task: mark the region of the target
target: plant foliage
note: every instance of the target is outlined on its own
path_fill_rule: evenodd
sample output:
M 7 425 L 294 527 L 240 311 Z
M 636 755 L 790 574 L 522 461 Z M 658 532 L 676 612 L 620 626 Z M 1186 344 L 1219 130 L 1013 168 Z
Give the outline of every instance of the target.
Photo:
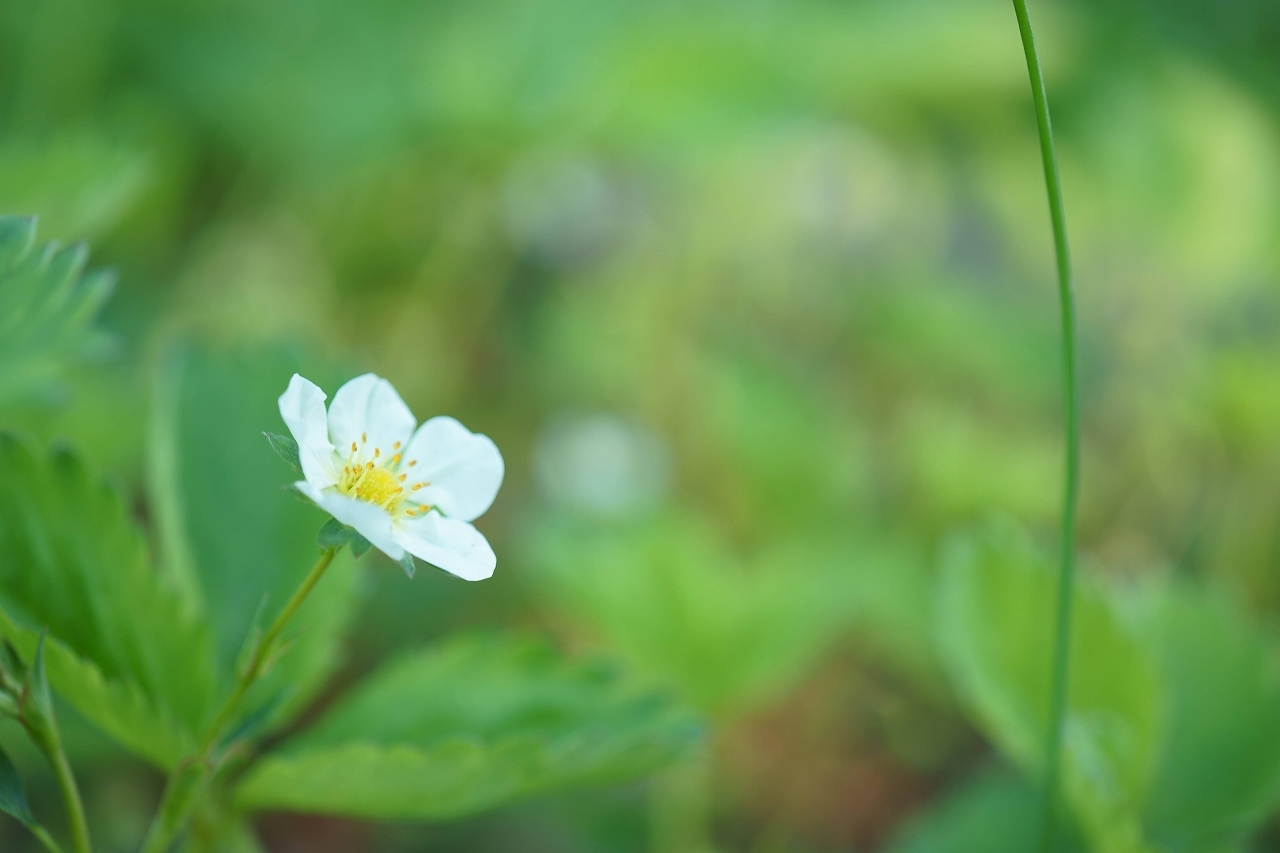
M 452 639 L 426 651 L 386 665 L 305 732 L 262 760 L 239 787 L 236 801 L 246 808 L 270 808 L 386 819 L 434 819 L 459 817 L 532 795 L 577 786 L 616 783 L 649 773 L 687 753 L 702 733 L 697 721 L 658 695 L 641 689 L 608 665 L 568 663 L 542 643 L 527 638 L 480 635 Z
M 112 289 L 112 278 L 108 273 L 83 274 L 88 252 L 83 245 L 61 248 L 53 244 L 38 247 L 35 243 L 35 219 L 6 216 L 0 218 L 0 405 L 19 399 L 59 376 L 67 362 L 101 348 L 106 339 L 92 325 Z

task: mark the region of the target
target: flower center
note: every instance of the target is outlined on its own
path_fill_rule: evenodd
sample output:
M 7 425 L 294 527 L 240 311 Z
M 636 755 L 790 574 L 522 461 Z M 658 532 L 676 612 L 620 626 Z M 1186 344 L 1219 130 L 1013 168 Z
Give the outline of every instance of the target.
M 385 468 L 376 466 L 372 467 L 365 466 L 351 484 L 351 492 L 353 496 L 371 503 L 390 509 L 404 491 L 393 474 Z
M 351 452 L 343 469 L 343 475 L 336 487 L 341 493 L 379 506 L 393 513 L 403 510 L 405 515 L 412 516 L 425 513 L 432 508 L 424 502 L 401 505 L 409 494 L 431 484 L 424 482 L 414 483 L 406 490 L 407 473 L 399 473 L 401 467 L 411 468 L 417 464 L 416 460 L 410 460 L 405 467 L 401 465 L 401 454 L 396 452 L 388 459 L 383 457 L 379 448 L 374 448 L 372 459 L 361 461 L 367 455 L 354 441 L 351 446 Z M 396 441 L 392 451 L 400 451 L 400 443 Z M 362 446 L 367 439 L 362 435 Z

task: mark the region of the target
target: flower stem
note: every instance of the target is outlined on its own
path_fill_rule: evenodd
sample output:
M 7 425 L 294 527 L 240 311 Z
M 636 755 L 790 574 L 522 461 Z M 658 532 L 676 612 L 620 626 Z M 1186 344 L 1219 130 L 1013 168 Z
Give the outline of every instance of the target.
M 77 853 L 91 853 L 91 845 L 81 797 L 73 773 L 62 746 L 60 738 L 55 735 L 48 754 L 64 803 L 73 844 L 73 850 Z
M 1055 247 L 1060 305 L 1065 437 L 1065 480 L 1062 513 L 1055 646 L 1053 668 L 1050 724 L 1046 746 L 1044 807 L 1040 851 L 1049 851 L 1056 838 L 1057 804 L 1064 722 L 1069 678 L 1069 660 L 1074 573 L 1074 534 L 1079 485 L 1079 417 L 1075 351 L 1076 319 L 1064 208 L 1044 78 L 1025 0 L 1013 0 L 1028 69 L 1037 123 Z
M 142 853 L 164 853 L 184 826 L 215 763 L 214 756 L 215 749 L 234 719 L 245 696 L 263 673 L 267 663 L 272 657 L 280 635 L 330 565 L 339 548 L 329 548 L 323 551 L 315 564 L 259 641 L 255 644 L 234 688 L 208 728 L 195 755 L 179 763 L 170 774 L 159 808 L 143 843 Z
M 206 759 L 210 757 L 213 749 L 238 710 L 240 702 L 262 673 L 264 665 L 273 652 L 276 640 L 327 569 L 337 552 L 337 548 L 329 548 L 322 552 L 316 563 L 254 648 L 248 662 L 232 692 L 207 730 L 199 751 Z

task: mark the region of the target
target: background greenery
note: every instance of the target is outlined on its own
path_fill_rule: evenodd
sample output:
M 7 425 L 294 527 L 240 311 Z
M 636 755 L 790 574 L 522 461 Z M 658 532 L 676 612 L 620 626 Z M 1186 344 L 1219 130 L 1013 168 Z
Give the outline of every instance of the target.
M 614 652 L 713 722 L 701 756 L 647 784 L 549 798 L 452 823 L 444 793 L 399 825 L 271 813 L 258 826 L 272 851 L 1017 851 L 1036 835 L 1034 784 L 1048 691 L 1050 563 L 1060 486 L 1055 294 L 1034 124 L 1012 9 L 997 0 L 317 2 L 18 0 L 0 6 L 0 210 L 39 216 L 39 240 L 90 241 L 89 269 L 112 269 L 116 286 L 97 325 L 0 324 L 0 416 L 44 442 L 63 436 L 115 478 L 163 568 L 227 617 L 207 642 L 213 667 L 228 672 L 264 589 L 288 590 L 286 563 L 309 548 L 314 522 L 276 488 L 289 477 L 257 434 L 281 428 L 272 401 L 299 367 L 328 390 L 366 368 L 392 379 L 420 419 L 445 412 L 497 440 L 509 469 L 498 503 L 479 523 L 500 556 L 496 577 L 477 586 L 425 571 L 412 581 L 376 554 L 338 573 L 282 679 L 298 709 L 328 701 L 386 657 L 464 627 L 526 629 L 578 652 Z M 1280 673 L 1273 624 L 1280 607 L 1280 81 L 1274 58 L 1280 11 L 1262 1 L 1059 2 L 1034 4 L 1057 126 L 1081 308 L 1084 453 L 1081 542 L 1084 565 L 1065 767 L 1075 846 L 1104 851 L 1276 850 L 1280 775 Z M 160 778 L 72 719 L 68 733 L 103 850 L 133 850 L 158 793 Z M 0 729 L 30 782 L 36 813 L 56 814 L 50 782 L 12 729 Z M 86 283 L 80 303 L 89 317 L 106 295 L 104 277 Z M 25 850 L 21 826 L 2 821 L 0 848 Z M 338 713 L 292 750 L 320 743 L 344 722 Z M 306 773 L 305 754 L 263 773 Z

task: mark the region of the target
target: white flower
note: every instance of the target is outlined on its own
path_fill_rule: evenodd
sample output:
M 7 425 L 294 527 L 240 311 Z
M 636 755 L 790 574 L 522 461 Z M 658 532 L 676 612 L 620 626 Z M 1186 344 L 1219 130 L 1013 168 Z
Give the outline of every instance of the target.
M 404 561 L 406 552 L 469 581 L 491 577 L 497 560 L 486 538 L 469 523 L 490 508 L 501 483 L 505 468 L 499 451 L 488 436 L 473 434 L 452 417 L 434 417 L 416 428 L 414 416 L 389 382 L 370 373 L 353 379 L 337 390 L 326 416 L 324 391 L 296 373 L 279 399 L 280 414 L 297 442 L 304 480 L 294 484 L 296 489 L 344 524 L 349 525 L 394 560 Z

